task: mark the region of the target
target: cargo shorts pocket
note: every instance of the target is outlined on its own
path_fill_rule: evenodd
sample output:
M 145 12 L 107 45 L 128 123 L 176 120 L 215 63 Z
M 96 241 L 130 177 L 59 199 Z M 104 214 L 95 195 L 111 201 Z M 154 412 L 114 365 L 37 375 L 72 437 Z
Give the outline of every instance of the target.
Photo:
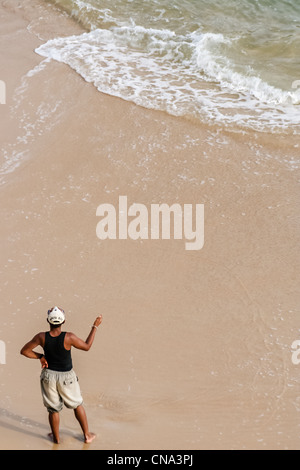
M 69 386 L 77 382 L 78 382 L 78 378 L 77 376 L 75 377 L 69 378 L 64 380 L 63 383 L 65 386 Z
M 50 378 L 48 374 L 43 370 L 41 374 L 40 379 L 41 383 L 48 384 L 50 383 Z

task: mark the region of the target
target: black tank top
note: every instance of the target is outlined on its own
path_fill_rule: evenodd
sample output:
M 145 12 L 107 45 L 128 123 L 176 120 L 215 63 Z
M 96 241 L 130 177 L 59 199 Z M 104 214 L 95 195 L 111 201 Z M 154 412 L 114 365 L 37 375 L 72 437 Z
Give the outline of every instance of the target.
M 48 363 L 48 368 L 52 370 L 59 371 L 69 371 L 73 368 L 72 364 L 71 351 L 65 349 L 64 344 L 64 340 L 66 332 L 61 332 L 59 336 L 52 337 L 49 332 L 45 332 L 45 340 L 44 351 L 45 357 Z

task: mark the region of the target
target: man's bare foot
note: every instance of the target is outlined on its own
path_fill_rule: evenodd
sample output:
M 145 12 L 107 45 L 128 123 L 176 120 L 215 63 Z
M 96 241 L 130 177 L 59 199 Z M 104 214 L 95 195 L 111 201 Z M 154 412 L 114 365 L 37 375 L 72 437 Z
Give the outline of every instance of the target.
M 84 442 L 86 443 L 90 443 L 95 439 L 96 435 L 93 433 L 88 433 L 85 437 Z
M 48 437 L 54 442 L 52 443 L 58 444 L 60 443 L 59 439 L 54 438 L 54 436 L 52 432 L 50 433 L 48 433 Z

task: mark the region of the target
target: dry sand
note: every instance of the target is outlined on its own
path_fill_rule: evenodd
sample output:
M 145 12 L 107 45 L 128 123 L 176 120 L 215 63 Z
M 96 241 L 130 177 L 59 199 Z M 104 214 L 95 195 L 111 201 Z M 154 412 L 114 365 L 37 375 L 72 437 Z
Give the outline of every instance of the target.
M 91 429 L 98 437 L 88 448 L 93 449 L 299 449 L 299 367 L 291 361 L 291 344 L 298 336 L 299 280 L 299 193 L 297 166 L 292 164 L 299 156 L 298 138 L 249 133 L 231 133 L 145 109 L 100 93 L 68 67 L 55 62 L 45 63 L 33 50 L 51 37 L 80 33 L 80 27 L 51 5 L 41 1 L 2 1 L 0 5 L 1 31 L 1 79 L 7 83 L 7 104 L 0 107 L 1 141 L 1 314 L 0 339 L 6 344 L 6 364 L 0 365 L 0 449 L 57 449 L 47 438 L 48 423 L 39 388 L 39 362 L 19 356 L 19 350 L 36 332 L 46 330 L 46 310 L 57 303 L 66 310 L 66 328 L 85 339 L 95 317 L 101 312 L 103 320 L 90 353 L 73 351 L 74 366 L 79 378 Z M 117 207 L 119 195 L 126 195 L 129 203 L 205 204 L 205 245 L 201 251 L 185 251 L 183 240 L 99 240 L 96 236 L 96 207 L 106 201 Z M 64 409 L 61 415 L 61 449 L 86 449 L 72 411 Z

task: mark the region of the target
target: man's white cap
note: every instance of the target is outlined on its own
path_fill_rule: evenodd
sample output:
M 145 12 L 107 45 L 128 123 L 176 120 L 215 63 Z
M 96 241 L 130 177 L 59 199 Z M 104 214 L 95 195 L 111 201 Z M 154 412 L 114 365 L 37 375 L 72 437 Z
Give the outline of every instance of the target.
M 48 311 L 48 319 L 49 323 L 54 324 L 52 325 L 57 325 L 61 324 L 65 321 L 65 317 L 64 312 L 63 310 L 55 306 L 53 309 L 49 310 Z

